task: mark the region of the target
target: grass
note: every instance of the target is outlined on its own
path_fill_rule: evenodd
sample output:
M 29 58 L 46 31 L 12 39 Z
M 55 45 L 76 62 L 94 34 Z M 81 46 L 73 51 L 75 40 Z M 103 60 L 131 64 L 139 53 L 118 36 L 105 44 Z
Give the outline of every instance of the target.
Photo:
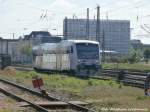
M 52 91 L 62 93 L 61 95 L 64 96 L 71 98 L 73 100 L 82 100 L 91 103 L 92 108 L 97 109 L 95 110 L 100 111 L 102 107 L 103 108 L 133 108 L 150 109 L 150 105 L 149 107 L 150 102 L 150 98 L 144 96 L 144 90 L 132 87 L 125 86 L 122 84 L 118 83 L 114 81 L 106 81 L 94 79 L 80 79 L 75 77 L 62 75 L 63 74 L 43 74 L 45 73 L 40 74 L 35 72 L 25 72 L 17 71 L 15 75 L 0 75 L 0 77 L 4 77 L 10 80 L 13 80 L 17 82 L 17 83 L 21 83 L 24 84 L 29 87 L 32 87 L 32 77 L 38 76 L 43 78 L 44 83 L 44 87 L 49 91 Z
M 0 112 L 13 112 L 9 109 L 0 109 Z
M 36 112 L 36 110 L 34 110 L 31 108 L 27 108 L 27 107 L 23 109 L 19 109 L 21 110 L 17 109 L 19 110 L 15 109 L 16 108 L 12 109 L 9 109 L 9 107 L 5 108 L 3 108 L 1 109 L 0 107 L 0 112 Z
M 115 88 L 119 88 L 120 86 L 120 84 L 118 84 L 114 81 L 106 81 L 94 79 L 80 79 L 75 77 L 62 75 L 58 74 L 50 74 L 52 75 L 44 74 L 39 74 L 35 72 L 16 72 L 18 73 L 14 76 L 16 76 L 15 78 L 16 82 L 21 83 L 25 83 L 29 85 L 33 85 L 31 83 L 32 77 L 35 77 L 37 75 L 43 79 L 44 80 L 44 84 L 46 88 L 61 90 L 66 91 L 72 93 L 77 93 L 81 94 L 84 89 L 88 87 L 101 86 L 109 86 Z

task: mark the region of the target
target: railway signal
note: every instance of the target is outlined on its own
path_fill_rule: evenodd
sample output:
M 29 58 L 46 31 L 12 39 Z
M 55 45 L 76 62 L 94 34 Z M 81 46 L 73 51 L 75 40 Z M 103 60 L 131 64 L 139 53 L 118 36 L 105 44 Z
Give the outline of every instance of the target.
M 37 76 L 38 77 L 34 77 L 32 80 L 33 87 L 39 90 L 43 96 L 48 96 L 48 94 L 46 90 L 41 88 L 44 86 L 43 79 Z
M 36 77 L 32 79 L 32 83 L 34 88 L 38 88 L 41 92 L 42 89 L 40 88 L 43 87 L 44 83 L 43 84 L 43 79 L 38 77 Z

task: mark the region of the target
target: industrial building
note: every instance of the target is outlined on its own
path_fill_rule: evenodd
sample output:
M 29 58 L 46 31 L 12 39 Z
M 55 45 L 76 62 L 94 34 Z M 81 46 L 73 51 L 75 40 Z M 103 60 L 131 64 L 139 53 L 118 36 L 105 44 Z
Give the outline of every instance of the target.
M 99 28 L 100 32 L 98 39 L 96 38 L 97 22 L 95 19 L 90 19 L 88 23 L 88 30 L 87 27 L 87 19 L 69 19 L 65 18 L 63 22 L 63 34 L 65 39 L 84 39 L 95 40 L 100 42 L 100 44 L 104 44 L 102 46 L 104 50 L 113 51 L 120 53 L 121 55 L 128 54 L 130 47 L 130 21 L 126 20 L 100 20 L 99 24 Z
M 16 52 L 18 47 L 17 47 L 19 39 L 3 39 L 1 36 L 0 41 L 0 55 L 10 55 L 11 57 L 12 62 L 13 62 L 18 58 L 15 56 L 19 55 L 17 53 L 19 52 Z
M 52 35 L 47 31 L 32 31 L 29 35 L 25 35 L 24 38 L 23 38 L 19 40 L 19 47 L 21 48 L 20 51 L 21 54 L 20 55 L 18 58 L 20 58 L 20 61 L 23 63 L 32 63 L 32 47 L 40 44 L 47 43 L 57 43 L 61 41 L 61 37 L 54 36 Z
M 44 43 L 57 43 L 61 41 L 61 37 L 51 35 L 48 31 L 32 31 L 29 35 L 25 35 L 23 39 L 23 40 L 27 40 L 29 42 L 33 45 L 38 45 Z
M 49 33 L 50 32 L 44 31 L 32 31 L 29 35 L 25 35 L 21 38 L 17 39 L 6 39 L 0 38 L 0 54 L 5 54 L 10 55 L 12 63 L 30 63 L 31 65 L 32 61 L 32 48 L 33 46 L 38 45 L 44 43 L 57 43 L 61 41 L 63 39 L 60 37 L 54 36 Z

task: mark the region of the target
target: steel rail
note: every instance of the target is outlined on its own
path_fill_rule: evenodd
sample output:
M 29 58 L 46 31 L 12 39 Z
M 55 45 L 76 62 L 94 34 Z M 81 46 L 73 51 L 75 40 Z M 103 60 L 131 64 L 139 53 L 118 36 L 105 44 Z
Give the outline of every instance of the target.
M 125 73 L 123 74 L 129 74 L 136 75 L 139 76 L 137 75 L 142 76 L 147 76 L 147 72 L 142 71 L 144 72 L 135 71 L 121 70 L 104 70 L 103 73 L 107 73 L 118 74 L 122 71 Z
M 135 72 L 140 72 L 138 73 L 142 72 L 140 73 L 146 73 L 150 72 L 150 70 L 143 70 L 131 69 L 103 69 L 103 71 L 122 71 Z
M 37 95 L 41 97 L 45 98 L 49 100 L 60 101 L 67 103 L 69 105 L 71 106 L 69 107 L 75 108 L 73 109 L 79 110 L 83 112 L 94 112 L 96 111 L 86 108 L 86 107 L 71 103 L 63 100 L 59 98 L 55 97 L 51 95 L 50 94 L 49 92 L 48 96 L 44 96 L 39 92 L 33 90 L 22 85 L 19 85 L 13 82 L 11 82 L 7 80 L 0 78 L 0 82 L 1 81 L 5 83 L 9 84 L 21 89 L 29 92 L 35 95 Z
M 58 100 L 58 99 L 54 97 L 50 96 L 49 97 L 45 96 L 44 96 L 39 92 L 33 90 L 22 85 L 19 85 L 13 82 L 11 82 L 7 80 L 0 78 L 0 81 L 8 84 L 14 86 L 18 88 L 29 92 L 40 97 L 43 97 L 49 100 L 59 101 Z
M 29 104 L 31 104 L 29 105 L 38 111 L 41 112 L 48 112 L 50 111 L 46 109 L 41 106 L 38 105 L 32 102 L 18 96 L 10 92 L 9 92 L 6 90 L 2 88 L 0 88 L 0 92 L 15 99 L 21 101 L 23 101 Z
M 124 85 L 133 86 L 131 87 L 136 87 L 144 89 L 144 85 L 146 80 L 147 73 L 137 72 L 134 71 L 134 72 L 123 71 L 123 78 L 121 79 L 120 80 L 118 76 L 121 75 L 121 73 L 120 75 L 121 71 L 111 70 L 106 70 L 104 71 L 103 71 L 101 75 L 97 76 L 90 76 L 89 78 L 104 80 L 111 80 L 118 81 L 124 84 Z

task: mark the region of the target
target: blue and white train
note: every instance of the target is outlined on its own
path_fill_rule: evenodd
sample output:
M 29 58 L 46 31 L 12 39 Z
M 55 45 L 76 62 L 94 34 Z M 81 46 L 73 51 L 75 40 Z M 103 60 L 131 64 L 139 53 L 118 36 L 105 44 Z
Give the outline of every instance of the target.
M 42 44 L 38 46 L 33 47 L 34 61 L 34 68 L 38 70 L 60 71 L 72 71 L 78 74 L 79 73 L 81 74 L 86 73 L 90 74 L 91 73 L 95 73 L 95 72 L 100 70 L 101 66 L 100 53 L 100 48 L 99 43 L 95 41 L 83 40 L 64 40 L 59 43 L 48 43 Z

